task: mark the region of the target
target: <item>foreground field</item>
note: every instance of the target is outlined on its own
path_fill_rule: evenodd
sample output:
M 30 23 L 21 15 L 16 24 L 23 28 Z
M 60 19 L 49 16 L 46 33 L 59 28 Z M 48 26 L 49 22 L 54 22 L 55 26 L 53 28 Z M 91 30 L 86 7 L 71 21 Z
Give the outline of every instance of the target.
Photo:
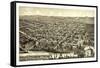
M 29 61 L 36 60 L 46 60 L 59 59 L 63 59 L 61 58 L 65 59 L 72 58 L 77 58 L 79 56 L 77 54 L 71 53 L 55 53 L 42 51 L 30 51 L 27 53 L 23 53 L 19 54 L 20 58 L 20 61 L 24 61 L 31 60 Z

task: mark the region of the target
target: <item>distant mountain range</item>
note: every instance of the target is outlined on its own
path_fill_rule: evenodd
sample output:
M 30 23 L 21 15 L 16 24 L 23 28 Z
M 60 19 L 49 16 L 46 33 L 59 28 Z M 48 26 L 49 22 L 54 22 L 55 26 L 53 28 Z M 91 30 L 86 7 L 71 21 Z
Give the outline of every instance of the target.
M 56 21 L 65 22 L 73 22 L 71 21 L 76 22 L 77 22 L 89 24 L 94 24 L 94 17 L 68 17 L 54 16 L 48 16 L 34 15 L 25 15 L 23 16 L 19 16 L 19 19 L 29 20 L 27 21 L 32 20 L 30 21 L 34 20 L 32 21 L 37 20 L 38 20 L 46 22 L 49 21 L 53 21 L 58 22 Z

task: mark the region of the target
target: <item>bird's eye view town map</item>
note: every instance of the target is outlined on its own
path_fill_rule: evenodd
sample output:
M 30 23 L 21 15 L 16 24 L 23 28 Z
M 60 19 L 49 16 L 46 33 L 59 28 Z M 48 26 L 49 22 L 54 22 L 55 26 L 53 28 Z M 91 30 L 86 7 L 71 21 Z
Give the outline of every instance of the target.
M 20 6 L 19 9 L 19 61 L 21 62 L 26 61 L 43 60 L 51 60 L 66 59 L 83 58 L 90 58 L 95 56 L 95 52 L 94 33 L 94 26 L 95 28 L 94 22 L 95 18 L 95 14 L 94 10 L 82 9 L 70 9 L 54 8 L 36 7 L 30 7 Z

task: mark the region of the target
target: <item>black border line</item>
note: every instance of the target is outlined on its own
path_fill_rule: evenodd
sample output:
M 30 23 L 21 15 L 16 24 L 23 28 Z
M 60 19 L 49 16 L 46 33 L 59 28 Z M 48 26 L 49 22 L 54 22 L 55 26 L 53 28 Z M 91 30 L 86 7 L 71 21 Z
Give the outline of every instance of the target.
M 96 6 L 96 59 L 98 63 L 98 6 Z
M 10 56 L 11 54 L 10 61 L 11 61 L 10 65 L 14 67 L 18 67 L 27 66 L 37 66 L 46 65 L 50 65 L 63 64 L 68 64 L 72 63 L 70 64 L 77 63 L 83 63 L 94 62 L 98 62 L 98 6 L 86 5 L 82 5 L 68 4 L 64 4 L 54 3 L 50 3 L 38 2 L 34 2 L 20 1 L 13 1 L 10 3 L 11 7 L 11 18 L 10 16 L 11 20 L 11 30 L 10 28 L 11 32 L 10 31 L 11 35 L 10 33 L 11 40 L 10 38 L 11 47 L 10 54 L 11 52 Z M 26 3 L 35 4 L 39 4 L 52 5 L 66 6 L 72 6 L 85 7 L 92 7 L 96 8 L 96 60 L 86 61 L 70 62 L 66 62 L 56 63 L 50 63 L 40 64 L 36 64 L 22 65 L 16 65 L 16 3 Z
M 11 34 L 10 38 L 11 36 L 10 42 L 11 46 L 10 49 L 11 47 L 10 52 L 11 54 L 9 55 L 11 56 L 10 59 L 10 65 L 12 66 L 16 66 L 16 3 L 15 2 L 11 2 L 10 4 L 11 8 L 10 7 L 11 14 L 10 18 L 11 18 L 10 22 L 11 21 L 10 25 L 11 25 L 10 29 L 11 31 L 9 32 L 11 33 L 10 36 Z

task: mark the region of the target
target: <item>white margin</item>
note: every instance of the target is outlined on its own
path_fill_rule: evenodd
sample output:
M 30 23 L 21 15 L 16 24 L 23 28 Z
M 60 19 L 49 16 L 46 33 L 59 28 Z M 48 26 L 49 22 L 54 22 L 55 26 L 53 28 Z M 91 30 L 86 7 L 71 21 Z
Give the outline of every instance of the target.
M 80 7 L 76 6 L 78 7 L 74 6 L 67 6 L 53 5 L 39 4 L 35 4 L 21 3 L 17 3 L 16 6 L 16 11 L 17 9 L 16 14 L 16 64 L 19 65 L 26 65 L 37 64 L 41 64 L 54 63 L 58 63 L 71 62 L 80 62 L 83 61 L 81 62 L 86 61 L 95 61 L 96 59 L 96 8 L 92 7 Z M 95 41 L 95 57 L 93 58 L 80 58 L 70 59 L 66 59 L 52 60 L 42 60 L 32 61 L 28 61 L 20 62 L 19 59 L 19 6 L 23 6 L 32 7 L 38 7 L 51 8 L 55 8 L 68 9 L 81 9 L 94 10 L 95 12 L 95 18 L 94 22 L 95 28 L 94 27 L 95 33 L 95 37 L 94 35 Z

